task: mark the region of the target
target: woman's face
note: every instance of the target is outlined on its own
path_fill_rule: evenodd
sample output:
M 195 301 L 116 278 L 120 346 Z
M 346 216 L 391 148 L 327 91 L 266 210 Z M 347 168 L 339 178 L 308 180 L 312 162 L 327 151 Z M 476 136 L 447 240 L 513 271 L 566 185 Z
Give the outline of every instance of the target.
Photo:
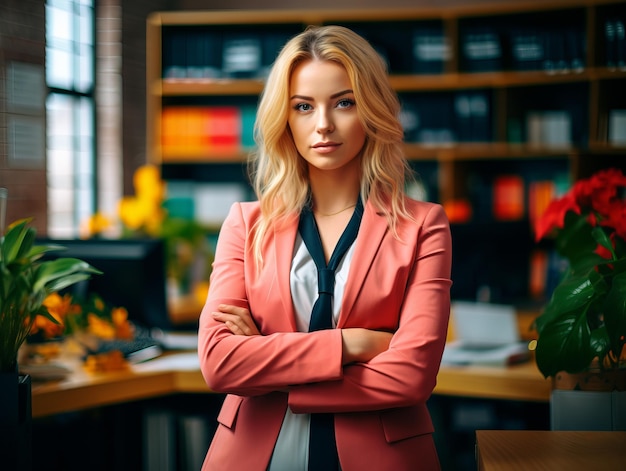
M 340 65 L 332 61 L 309 60 L 300 64 L 294 69 L 290 81 L 290 107 L 288 123 L 298 152 L 310 165 L 320 170 L 339 170 L 350 163 L 356 163 L 355 157 L 359 155 L 365 143 L 366 134 L 357 114 L 357 105 L 347 71 Z

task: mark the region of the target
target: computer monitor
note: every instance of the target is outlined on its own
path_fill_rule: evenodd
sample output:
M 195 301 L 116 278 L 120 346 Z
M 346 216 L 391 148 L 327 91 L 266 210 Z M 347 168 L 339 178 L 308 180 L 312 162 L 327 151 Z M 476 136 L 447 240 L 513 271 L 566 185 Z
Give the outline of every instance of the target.
M 81 259 L 104 273 L 98 275 L 94 275 L 88 280 L 72 286 L 69 291 L 83 298 L 92 293 L 98 294 L 105 302 L 113 307 L 125 307 L 128 312 L 129 320 L 138 326 L 148 328 L 171 329 L 172 325 L 168 314 L 166 294 L 166 269 L 165 242 L 159 239 L 39 239 L 35 242 L 39 245 L 56 245 L 63 246 L 64 250 L 57 250 L 46 253 L 45 258 L 71 257 Z

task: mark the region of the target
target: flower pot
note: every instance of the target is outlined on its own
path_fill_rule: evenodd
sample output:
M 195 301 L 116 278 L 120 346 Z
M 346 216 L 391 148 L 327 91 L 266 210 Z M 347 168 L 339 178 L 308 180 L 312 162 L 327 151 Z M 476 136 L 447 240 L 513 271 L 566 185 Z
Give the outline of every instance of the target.
M 591 369 L 587 371 L 575 374 L 560 372 L 553 378 L 553 388 L 550 401 L 551 425 L 552 430 L 593 430 L 597 431 L 626 430 L 626 368 L 610 370 Z
M 31 400 L 31 378 L 27 375 L 20 375 L 16 372 L 0 372 L 0 469 L 26 471 L 32 469 L 32 423 Z

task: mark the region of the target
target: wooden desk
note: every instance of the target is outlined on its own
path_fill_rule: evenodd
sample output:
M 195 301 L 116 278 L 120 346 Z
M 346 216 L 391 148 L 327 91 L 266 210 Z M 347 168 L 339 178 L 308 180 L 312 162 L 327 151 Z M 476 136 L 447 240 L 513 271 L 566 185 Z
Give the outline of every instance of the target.
M 61 413 L 180 393 L 211 393 L 201 375 L 198 366 L 189 365 L 196 353 L 184 353 L 165 356 L 133 367 L 127 371 L 94 374 L 86 372 L 79 364 L 72 365 L 75 372 L 63 380 L 44 383 L 34 383 L 32 389 L 32 417 L 41 417 Z M 542 377 L 533 362 L 504 368 L 492 367 L 442 367 L 434 394 L 512 400 L 548 402 L 550 395 L 550 382 Z M 181 366 L 177 367 L 176 359 L 181 359 Z
M 476 448 L 478 471 L 551 471 L 556 470 L 579 471 L 612 471 L 624 469 L 626 461 L 626 432 L 531 431 L 476 430 Z
M 538 369 L 535 362 L 532 360 L 526 363 L 505 367 L 453 366 L 442 366 L 437 379 L 436 394 L 482 398 L 542 402 L 549 402 L 551 390 L 551 381 L 544 378 Z
M 178 393 L 211 393 L 204 381 L 198 367 L 188 368 L 189 357 L 196 353 L 184 353 L 164 356 L 139 365 L 130 366 L 129 370 L 103 373 L 92 373 L 85 371 L 79 363 L 68 364 L 73 371 L 66 379 L 41 383 L 33 382 L 32 389 L 32 417 L 39 417 L 138 400 L 170 395 Z M 185 365 L 177 369 L 174 361 L 177 357 L 181 360 L 180 364 Z

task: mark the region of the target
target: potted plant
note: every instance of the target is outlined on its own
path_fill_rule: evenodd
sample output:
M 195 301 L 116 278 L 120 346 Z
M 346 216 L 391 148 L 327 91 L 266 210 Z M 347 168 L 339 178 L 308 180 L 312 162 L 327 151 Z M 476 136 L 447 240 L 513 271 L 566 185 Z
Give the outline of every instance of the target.
M 626 339 L 626 194 L 626 176 L 618 169 L 605 169 L 588 178 L 577 181 L 565 195 L 552 201 L 534 227 L 537 241 L 550 236 L 554 237 L 555 249 L 567 262 L 567 269 L 542 312 L 533 323 L 538 335 L 535 353 L 537 366 L 545 377 L 552 377 L 554 382 L 565 379 L 570 375 L 579 375 L 570 386 L 574 389 L 585 389 L 585 383 L 610 383 L 610 389 L 625 389 L 626 375 L 625 349 Z M 587 374 L 586 379 L 581 379 L 581 374 Z
M 30 433 L 30 378 L 19 375 L 17 363 L 19 349 L 26 339 L 37 316 L 44 316 L 56 322 L 43 304 L 47 296 L 100 272 L 85 262 L 77 259 L 69 258 L 58 258 L 54 260 L 41 260 L 47 251 L 63 249 L 59 246 L 45 246 L 35 245 L 36 230 L 29 226 L 30 219 L 22 219 L 11 224 L 0 241 L 0 423 L 2 424 L 0 438 L 0 468 L 6 465 L 8 469 L 23 469 L 28 466 Z
M 115 233 L 115 229 L 121 230 L 120 236 L 124 238 L 160 238 L 165 241 L 168 294 L 174 299 L 190 295 L 196 290 L 206 289 L 206 282 L 209 278 L 213 256 L 208 244 L 207 235 L 217 232 L 215 228 L 207 227 L 197 221 L 189 214 L 179 214 L 189 212 L 189 208 L 176 208 L 177 204 L 175 200 L 166 200 L 167 184 L 161 177 L 159 168 L 151 164 L 146 164 L 137 168 L 133 176 L 134 195 L 126 195 L 119 201 L 117 215 L 112 217 L 99 213 L 92 215 L 82 226 L 82 234 L 84 238 L 107 236 L 107 232 Z M 203 303 L 207 292 L 200 292 L 199 296 Z

